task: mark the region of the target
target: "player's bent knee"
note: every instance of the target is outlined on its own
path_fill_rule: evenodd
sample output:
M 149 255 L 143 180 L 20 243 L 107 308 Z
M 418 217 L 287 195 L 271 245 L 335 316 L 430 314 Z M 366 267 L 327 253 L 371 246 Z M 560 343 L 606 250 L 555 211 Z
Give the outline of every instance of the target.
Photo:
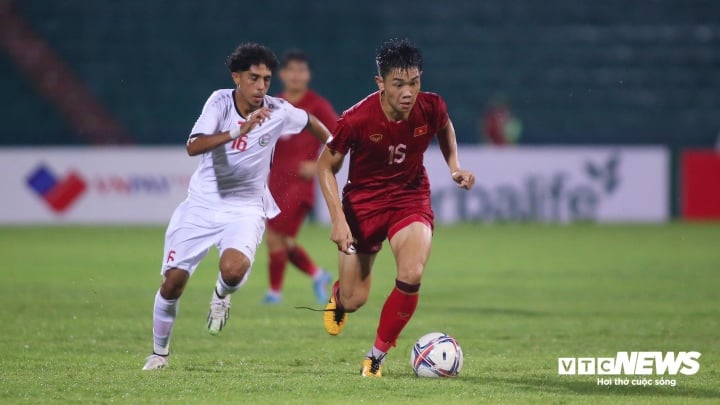
M 240 284 L 243 280 L 248 271 L 248 267 L 244 266 L 221 266 L 220 271 L 223 279 L 228 285 L 233 286 Z
M 245 255 L 238 251 L 234 251 L 233 254 L 227 251 L 222 254 L 219 266 L 222 277 L 225 282 L 230 285 L 236 285 L 242 282 L 250 267 L 250 260 Z
M 282 234 L 272 231 L 268 231 L 266 234 L 266 241 L 269 251 L 275 251 L 285 249 L 285 241 Z
M 421 282 L 424 271 L 424 266 L 419 263 L 411 265 L 407 265 L 399 267 L 397 279 L 402 282 L 413 285 L 416 284 L 420 284 Z
M 160 295 L 164 298 L 170 300 L 179 298 L 182 294 L 189 278 L 190 274 L 185 270 L 177 268 L 173 268 L 165 272 L 163 281 L 160 290 Z

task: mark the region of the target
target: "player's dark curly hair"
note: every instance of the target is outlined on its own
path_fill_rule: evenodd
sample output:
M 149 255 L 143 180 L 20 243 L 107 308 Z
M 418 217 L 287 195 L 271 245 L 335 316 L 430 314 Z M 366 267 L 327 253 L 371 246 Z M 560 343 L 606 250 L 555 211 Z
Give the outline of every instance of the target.
M 402 39 L 395 38 L 385 41 L 379 48 L 376 55 L 376 62 L 378 74 L 383 78 L 394 69 L 406 70 L 412 68 L 416 68 L 422 72 L 423 59 L 420 50 L 416 47 L 407 39 Z
M 311 62 L 307 54 L 302 51 L 303 50 L 297 49 L 288 49 L 283 55 L 280 64 L 281 67 L 284 68 L 291 62 L 301 62 L 307 64 L 307 66 L 311 68 Z
M 246 43 L 238 46 L 231 55 L 228 56 L 226 64 L 231 72 L 241 72 L 249 70 L 250 66 L 264 64 L 273 72 L 278 66 L 278 61 L 274 53 L 268 47 L 255 43 Z

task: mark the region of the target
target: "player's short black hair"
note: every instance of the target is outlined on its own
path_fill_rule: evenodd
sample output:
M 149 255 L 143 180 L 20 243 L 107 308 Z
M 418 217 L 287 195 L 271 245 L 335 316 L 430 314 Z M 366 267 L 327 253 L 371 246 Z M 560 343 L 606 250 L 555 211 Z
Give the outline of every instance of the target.
M 395 38 L 385 41 L 379 48 L 376 55 L 376 62 L 378 74 L 383 78 L 394 69 L 406 70 L 412 68 L 416 68 L 422 72 L 423 59 L 420 50 L 416 47 L 407 39 L 402 39 Z
M 307 64 L 308 68 L 312 68 L 310 59 L 306 53 L 299 49 L 293 48 L 285 51 L 281 59 L 280 66 L 284 69 L 291 62 L 301 62 Z
M 264 64 L 273 72 L 278 66 L 278 61 L 276 56 L 268 47 L 255 43 L 246 43 L 240 45 L 234 50 L 232 54 L 228 56 L 226 64 L 231 72 L 241 72 L 249 70 L 250 66 Z

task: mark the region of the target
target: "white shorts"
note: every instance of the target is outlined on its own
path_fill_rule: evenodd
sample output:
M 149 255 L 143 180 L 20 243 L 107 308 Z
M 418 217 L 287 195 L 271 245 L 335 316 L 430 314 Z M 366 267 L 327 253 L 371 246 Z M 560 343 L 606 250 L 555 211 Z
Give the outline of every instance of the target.
M 261 242 L 265 226 L 265 217 L 255 212 L 222 212 L 196 205 L 192 205 L 186 200 L 177 207 L 172 216 L 165 235 L 164 253 L 161 274 L 172 268 L 177 268 L 185 270 L 192 274 L 214 244 L 222 255 L 225 249 L 232 248 L 241 252 L 253 263 L 257 248 Z

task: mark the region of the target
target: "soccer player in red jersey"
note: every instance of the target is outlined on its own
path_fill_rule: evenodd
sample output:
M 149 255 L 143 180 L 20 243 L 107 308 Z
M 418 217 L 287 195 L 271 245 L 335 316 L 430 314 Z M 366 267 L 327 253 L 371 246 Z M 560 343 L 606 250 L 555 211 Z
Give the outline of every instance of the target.
M 267 303 L 280 303 L 283 281 L 288 260 L 297 268 L 312 278 L 315 296 L 319 303 L 326 302 L 328 286 L 332 279 L 331 275 L 317 266 L 302 246 L 297 243 L 296 237 L 307 215 L 314 205 L 314 179 L 316 172 L 317 158 L 322 144 L 307 130 L 297 135 L 283 137 L 276 143 L 273 162 L 269 178 L 269 187 L 281 210 L 280 214 L 267 222 L 266 240 L 269 257 L 269 289 L 262 302 Z M 311 77 L 309 58 L 300 50 L 292 50 L 285 53 L 282 59 L 279 74 L 285 90 L 278 96 L 285 99 L 298 108 L 304 109 L 318 118 L 331 131 L 335 128 L 338 116 L 328 101 L 309 88 Z
M 324 314 L 324 326 L 330 335 L 337 335 L 345 325 L 347 313 L 356 311 L 367 301 L 371 283 L 371 271 L 374 260 L 384 240 L 388 239 L 397 267 L 396 282 L 382 309 L 375 342 L 363 362 L 360 374 L 365 377 L 381 377 L 381 366 L 386 355 L 415 311 L 423 272 L 430 253 L 434 214 L 431 208 L 429 180 L 423 164 L 423 155 L 433 137 L 437 138 L 440 148 L 449 168 L 449 174 L 461 189 L 470 189 L 474 183 L 474 175 L 460 167 L 454 128 L 448 116 L 446 104 L 439 95 L 421 91 L 422 57 L 419 50 L 406 40 L 393 39 L 383 44 L 376 55 L 378 74 L 376 81 L 379 89 L 343 113 L 331 138 L 322 152 L 318 162 L 318 174 L 321 188 L 329 210 L 332 223 L 331 238 L 339 249 L 339 280 L 335 284 Z M 335 176 L 348 153 L 350 157 L 348 181 L 344 187 L 341 202 Z

